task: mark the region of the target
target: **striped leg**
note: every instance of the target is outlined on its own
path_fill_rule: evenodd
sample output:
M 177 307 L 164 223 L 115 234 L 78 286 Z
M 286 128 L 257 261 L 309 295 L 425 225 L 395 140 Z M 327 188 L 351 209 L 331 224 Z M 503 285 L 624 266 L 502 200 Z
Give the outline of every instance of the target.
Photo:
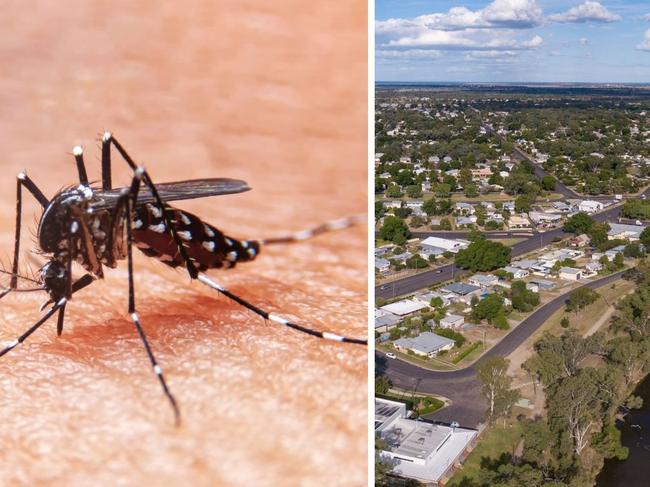
M 264 245 L 293 243 L 305 240 L 327 232 L 348 228 L 353 226 L 367 223 L 367 215 L 355 215 L 355 216 L 333 220 L 312 228 L 292 233 L 284 236 L 257 240 Z
M 367 345 L 367 340 L 347 337 L 324 331 L 316 330 L 296 324 L 274 313 L 265 311 L 242 298 L 234 294 L 208 277 L 204 273 L 199 273 L 198 280 L 208 286 L 267 320 L 275 322 L 293 329 L 322 339 L 340 342 Z

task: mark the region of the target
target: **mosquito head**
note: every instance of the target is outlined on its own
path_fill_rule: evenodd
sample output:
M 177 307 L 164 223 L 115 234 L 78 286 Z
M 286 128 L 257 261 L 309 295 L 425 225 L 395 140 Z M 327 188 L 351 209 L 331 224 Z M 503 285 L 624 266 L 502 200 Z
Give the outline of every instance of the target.
M 58 302 L 61 298 L 65 297 L 67 288 L 67 270 L 65 266 L 57 260 L 53 259 L 44 265 L 41 269 L 40 274 L 41 280 L 45 289 L 49 294 L 51 298 L 54 302 Z

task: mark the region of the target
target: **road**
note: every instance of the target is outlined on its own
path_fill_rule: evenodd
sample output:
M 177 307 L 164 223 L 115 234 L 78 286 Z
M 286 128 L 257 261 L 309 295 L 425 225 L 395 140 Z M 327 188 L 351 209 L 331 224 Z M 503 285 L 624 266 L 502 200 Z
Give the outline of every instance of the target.
M 459 275 L 465 273 L 453 264 L 449 264 L 426 272 L 421 273 L 385 284 L 376 286 L 375 291 L 376 297 L 387 299 L 412 293 L 416 291 L 445 281 L 452 280 Z M 556 239 L 569 237 L 571 235 L 560 228 L 542 232 L 533 232 L 533 236 L 512 246 L 512 256 L 517 257 L 550 244 Z M 618 221 L 621 206 L 616 206 L 591 216 L 598 222 L 611 221 Z M 450 236 L 461 232 L 431 232 L 431 235 L 442 236 L 449 238 L 459 238 Z M 650 192 L 649 188 L 644 194 Z M 521 230 L 515 233 L 523 233 Z M 428 237 L 429 232 L 425 232 Z
M 375 352 L 376 372 L 388 376 L 396 387 L 401 389 L 441 395 L 452 400 L 452 405 L 426 417 L 430 419 L 446 422 L 458 421 L 463 426 L 476 427 L 483 419 L 486 404 L 480 393 L 480 384 L 476 376 L 474 366 L 454 371 L 445 372 L 428 370 L 397 359 L 388 359 L 380 352 Z M 507 356 L 523 343 L 554 313 L 565 304 L 566 294 L 554 299 L 541 307 L 518 325 L 496 345 L 486 352 L 485 356 Z M 619 280 L 624 270 L 585 284 L 581 287 L 597 288 Z

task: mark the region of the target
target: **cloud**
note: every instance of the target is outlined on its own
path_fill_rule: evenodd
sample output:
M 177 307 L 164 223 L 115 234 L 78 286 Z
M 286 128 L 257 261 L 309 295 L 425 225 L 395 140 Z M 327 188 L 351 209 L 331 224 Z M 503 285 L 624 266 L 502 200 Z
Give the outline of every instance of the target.
M 579 39 L 579 43 L 582 45 L 588 45 L 590 42 L 589 38 L 583 37 Z
M 427 49 L 398 50 L 390 50 L 380 49 L 376 51 L 376 57 L 383 59 L 407 59 L 405 58 L 414 59 L 435 59 L 441 57 L 442 53 L 439 51 Z
M 644 35 L 644 39 L 641 43 L 636 46 L 637 49 L 646 51 L 650 51 L 650 29 L 649 29 L 645 31 Z
M 571 8 L 564 12 L 548 16 L 548 19 L 555 22 L 564 23 L 606 22 L 613 22 L 618 20 L 622 17 L 612 13 L 599 2 L 590 0 L 586 0 L 583 4 Z
M 497 50 L 530 49 L 538 47 L 543 43 L 543 38 L 538 35 L 526 41 L 519 41 L 513 38 L 506 33 L 491 32 L 487 33 L 475 30 L 469 30 L 462 32 L 454 32 L 435 30 L 428 30 L 415 37 L 404 37 L 388 42 L 387 47 L 412 48 L 429 48 L 445 50 Z
M 454 7 L 445 13 L 435 13 L 423 15 L 410 19 L 391 19 L 376 22 L 376 33 L 381 34 L 392 34 L 403 35 L 412 34 L 423 29 L 432 30 L 453 31 L 471 29 L 504 28 L 530 28 L 541 24 L 543 20 L 543 12 L 535 0 L 495 0 L 485 8 L 473 11 L 465 7 Z

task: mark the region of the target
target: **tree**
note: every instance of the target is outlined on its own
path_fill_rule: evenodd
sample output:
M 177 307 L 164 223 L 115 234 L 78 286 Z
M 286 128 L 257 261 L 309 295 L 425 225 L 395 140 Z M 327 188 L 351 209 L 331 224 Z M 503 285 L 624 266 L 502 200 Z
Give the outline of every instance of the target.
M 581 234 L 588 233 L 596 221 L 590 216 L 583 212 L 579 212 L 567 219 L 563 227 L 564 231 L 573 233 L 577 235 Z
M 391 241 L 399 245 L 405 244 L 410 234 L 406 223 L 400 218 L 393 216 L 389 216 L 385 218 L 384 223 L 379 232 L 381 238 L 385 240 Z
M 566 302 L 566 308 L 567 312 L 575 311 L 576 314 L 584 308 L 596 301 L 600 296 L 597 292 L 592 289 L 585 287 L 580 287 L 571 292 Z
M 553 191 L 555 188 L 556 183 L 556 179 L 552 176 L 548 175 L 542 178 L 541 182 L 542 188 L 546 191 Z
M 596 247 L 601 248 L 608 240 L 608 233 L 610 229 L 609 223 L 594 223 L 591 227 L 586 233 L 590 238 L 591 244 Z
M 480 240 L 472 242 L 466 249 L 461 250 L 456 254 L 455 263 L 459 268 L 468 269 L 474 272 L 479 271 L 487 271 L 506 266 L 511 261 L 511 249 L 500 243 L 487 240 Z
M 477 197 L 479 194 L 476 184 L 468 184 L 464 186 L 464 193 L 466 197 L 471 198 Z
M 429 267 L 429 262 L 421 257 L 420 255 L 416 254 L 406 260 L 406 267 L 409 269 L 423 269 Z
M 510 361 L 504 357 L 496 356 L 490 356 L 481 359 L 475 366 L 477 377 L 481 384 L 481 391 L 488 403 L 488 409 L 487 414 L 489 422 L 494 422 L 497 418 L 508 414 L 514 404 L 519 398 L 519 392 L 510 389 L 512 381 L 511 377 L 507 375 L 507 372 Z
M 530 211 L 532 203 L 534 202 L 534 198 L 527 194 L 520 194 L 515 200 L 515 211 L 519 213 L 526 213 Z
M 640 241 L 646 249 L 646 252 L 650 251 L 650 227 L 647 227 L 641 232 L 640 237 Z
M 440 220 L 440 228 L 441 230 L 450 231 L 452 228 L 451 223 L 448 218 L 444 218 Z
M 422 190 L 420 185 L 409 185 L 406 189 L 406 194 L 411 198 L 420 198 L 422 195 Z
M 519 311 L 525 312 L 530 311 L 539 304 L 540 300 L 539 294 L 532 291 L 526 288 L 526 283 L 522 281 L 514 281 L 511 286 L 511 290 L 510 294 L 513 308 Z
M 375 377 L 375 393 L 384 395 L 389 391 L 392 386 L 390 379 L 383 375 L 379 375 Z
M 479 321 L 485 319 L 491 324 L 500 314 L 504 314 L 504 302 L 503 297 L 495 293 L 489 295 L 485 298 L 479 301 L 474 305 L 471 313 L 472 319 Z

